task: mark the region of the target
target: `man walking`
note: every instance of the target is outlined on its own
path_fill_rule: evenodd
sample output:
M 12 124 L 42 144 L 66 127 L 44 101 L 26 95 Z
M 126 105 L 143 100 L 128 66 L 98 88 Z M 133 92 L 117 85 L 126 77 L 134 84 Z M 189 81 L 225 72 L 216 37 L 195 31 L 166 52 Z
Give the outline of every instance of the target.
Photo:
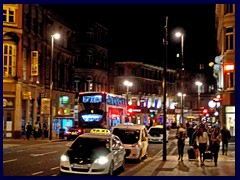
M 221 131 L 222 139 L 222 155 L 224 155 L 224 152 L 226 156 L 227 155 L 228 149 L 228 143 L 231 137 L 230 131 L 227 129 L 225 124 L 224 123 Z
M 29 121 L 26 127 L 26 136 L 27 140 L 29 140 L 32 132 L 32 125 L 30 125 Z

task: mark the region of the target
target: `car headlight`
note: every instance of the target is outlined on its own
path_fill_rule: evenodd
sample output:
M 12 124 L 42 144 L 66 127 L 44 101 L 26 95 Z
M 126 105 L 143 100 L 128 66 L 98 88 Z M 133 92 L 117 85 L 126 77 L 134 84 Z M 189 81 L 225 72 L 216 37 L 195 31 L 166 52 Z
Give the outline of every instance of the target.
M 107 163 L 108 162 L 108 158 L 102 156 L 100 157 L 99 158 L 95 160 L 95 162 L 102 165 Z
M 62 155 L 60 159 L 62 160 L 60 161 L 66 162 L 64 161 L 69 161 L 69 157 L 65 155 Z

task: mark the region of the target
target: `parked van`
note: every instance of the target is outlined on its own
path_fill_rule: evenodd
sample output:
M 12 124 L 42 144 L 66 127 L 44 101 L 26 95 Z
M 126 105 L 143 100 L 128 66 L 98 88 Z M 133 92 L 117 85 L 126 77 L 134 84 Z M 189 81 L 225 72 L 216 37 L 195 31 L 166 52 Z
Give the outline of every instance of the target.
M 125 158 L 128 159 L 134 159 L 141 160 L 142 158 L 147 156 L 148 144 L 148 138 L 147 129 L 145 125 L 138 125 L 130 123 L 125 123 L 127 124 L 118 124 L 118 125 L 113 127 L 112 132 L 114 134 L 118 136 L 121 140 L 124 145 L 126 152 Z

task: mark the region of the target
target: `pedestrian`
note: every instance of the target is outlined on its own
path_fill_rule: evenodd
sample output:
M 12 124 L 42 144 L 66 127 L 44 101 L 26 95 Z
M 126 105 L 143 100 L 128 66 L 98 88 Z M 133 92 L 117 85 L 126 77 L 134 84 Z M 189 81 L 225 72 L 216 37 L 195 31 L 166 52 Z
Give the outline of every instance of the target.
M 228 144 L 231 137 L 230 131 L 227 129 L 225 124 L 224 123 L 221 131 L 222 139 L 222 154 L 223 156 L 225 152 L 225 155 L 227 155 L 228 149 Z
M 183 124 L 181 123 L 179 128 L 177 130 L 176 134 L 178 149 L 178 153 L 179 155 L 178 160 L 180 160 L 180 158 L 182 162 L 183 160 L 184 148 L 185 144 L 186 132 L 186 130 Z
M 196 140 L 197 144 L 200 154 L 200 158 L 201 166 L 204 166 L 204 154 L 206 150 L 207 152 L 209 145 L 209 138 L 207 132 L 205 130 L 204 125 L 200 125 L 198 134 L 197 135 Z
M 218 155 L 220 147 L 220 143 L 222 138 L 221 133 L 219 128 L 214 128 L 214 129 L 211 136 L 212 146 L 212 154 L 213 152 L 215 166 L 217 166 L 218 159 Z
M 192 140 L 192 136 L 195 130 L 193 129 L 193 125 L 194 124 L 190 123 L 188 128 L 187 131 L 187 135 L 189 139 L 189 145 L 191 145 Z
M 40 127 L 38 121 L 36 121 L 34 125 L 34 135 L 35 141 L 39 136 L 39 129 Z
M 199 151 L 196 140 L 199 130 L 199 127 L 196 125 L 194 128 L 195 131 L 193 132 L 191 140 L 193 140 L 191 142 L 191 146 L 193 146 L 195 155 L 196 162 L 200 161 L 198 159 L 199 155 Z
M 30 140 L 30 137 L 32 133 L 32 125 L 28 122 L 27 126 L 26 127 L 26 136 L 27 140 Z

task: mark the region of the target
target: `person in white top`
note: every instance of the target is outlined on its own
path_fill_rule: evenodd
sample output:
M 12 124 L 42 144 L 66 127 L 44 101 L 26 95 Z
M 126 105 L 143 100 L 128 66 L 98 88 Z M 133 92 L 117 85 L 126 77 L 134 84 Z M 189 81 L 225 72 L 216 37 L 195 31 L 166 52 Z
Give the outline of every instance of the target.
M 207 149 L 208 149 L 209 145 L 209 138 L 207 132 L 206 133 L 205 129 L 203 125 L 200 125 L 198 134 L 196 138 L 196 142 L 199 149 L 200 155 L 201 166 L 204 166 L 204 154 Z

